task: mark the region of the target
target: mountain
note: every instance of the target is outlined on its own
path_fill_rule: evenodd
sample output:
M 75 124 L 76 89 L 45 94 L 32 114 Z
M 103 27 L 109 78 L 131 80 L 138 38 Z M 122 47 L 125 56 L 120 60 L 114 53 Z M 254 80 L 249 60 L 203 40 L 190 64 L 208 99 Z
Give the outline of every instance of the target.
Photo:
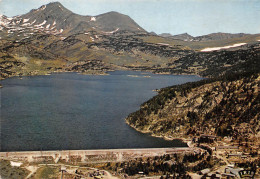
M 192 41 L 194 37 L 186 33 L 175 35 L 173 35 L 169 33 L 163 33 L 158 35 L 165 38 L 168 38 L 176 40 L 188 41 Z
M 226 33 L 222 33 L 218 32 L 220 33 L 213 33 L 206 35 L 199 36 L 195 37 L 192 36 L 187 33 L 180 34 L 176 35 L 173 35 L 169 33 L 165 33 L 159 34 L 159 36 L 167 38 L 176 39 L 174 40 L 191 41 L 202 41 L 200 42 L 210 41 L 225 40 L 230 39 L 239 38 L 247 36 L 250 36 L 250 34 L 240 33 L 236 34 Z
M 218 32 L 220 33 L 212 33 L 207 35 L 199 36 L 196 37 L 192 40 L 197 41 L 204 41 L 219 40 L 231 39 L 236 38 L 243 37 L 249 35 L 249 34 L 240 33 L 236 34 L 226 33 L 222 33 Z
M 102 32 L 112 33 L 118 31 L 122 31 L 143 32 L 147 32 L 142 28 L 133 20 L 128 16 L 115 12 L 110 12 L 103 14 L 95 16 L 84 16 L 76 14 L 64 7 L 61 3 L 57 2 L 46 4 L 37 9 L 34 9 L 24 15 L 7 18 L 7 21 L 1 22 L 1 28 L 7 27 L 11 27 L 14 29 L 29 28 L 35 31 L 43 31 L 54 34 L 72 34 L 81 32 L 85 32 L 90 30 L 94 30 Z
M 168 33 L 161 33 L 163 34 L 159 34 L 159 36 L 167 38 L 170 37 L 172 37 L 172 34 Z
M 182 33 L 184 34 L 180 34 L 172 36 L 170 38 L 178 40 L 187 41 L 191 41 L 195 38 L 187 33 Z
M 0 16 L 0 79 L 16 76 L 45 74 L 57 71 L 75 71 L 80 73 L 97 74 L 103 74 L 110 70 L 122 69 L 152 71 L 156 73 L 179 74 L 196 74 L 206 77 L 211 77 L 232 72 L 238 72 L 245 71 L 249 69 L 255 69 L 257 66 L 255 58 L 258 58 L 259 48 L 259 41 L 260 35 L 258 34 L 225 40 L 197 41 L 187 41 L 193 37 L 186 33 L 173 36 L 170 34 L 161 34 L 168 37 L 162 37 L 155 34 L 146 32 L 128 16 L 115 12 L 110 12 L 95 16 L 86 16 L 78 15 L 65 8 L 62 4 L 56 2 L 44 5 L 37 9 L 32 10 L 26 14 L 19 16 L 12 17 Z M 202 49 L 210 47 L 218 47 L 237 44 L 238 43 L 246 44 L 235 48 L 216 50 L 212 52 L 201 52 Z M 234 37 L 231 35 L 223 35 L 222 39 Z M 178 38 L 183 40 L 175 40 Z
M 95 24 L 96 28 L 98 28 L 104 31 L 124 30 L 129 31 L 145 32 L 145 30 L 139 26 L 136 22 L 129 17 L 129 16 L 121 14 L 117 12 L 111 11 L 113 12 L 110 12 L 96 16 L 96 17 L 92 17 L 94 22 L 92 23 Z M 95 18 L 95 20 L 93 19 Z
M 156 35 L 154 36 L 158 35 L 156 33 L 152 31 L 153 32 L 148 33 L 151 35 Z

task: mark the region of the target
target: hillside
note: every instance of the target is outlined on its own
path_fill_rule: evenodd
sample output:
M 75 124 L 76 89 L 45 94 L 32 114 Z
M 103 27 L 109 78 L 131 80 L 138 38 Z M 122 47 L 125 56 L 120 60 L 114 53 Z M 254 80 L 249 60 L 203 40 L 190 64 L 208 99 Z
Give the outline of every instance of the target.
M 226 50 L 222 50 L 210 52 L 199 52 L 186 55 L 178 59 L 171 63 L 167 63 L 167 68 L 154 70 L 157 73 L 163 73 L 184 74 L 182 73 L 191 74 L 196 74 L 205 77 L 216 77 L 230 74 L 246 72 L 253 72 L 259 70 L 260 62 L 260 43 L 256 43 L 258 44 L 244 46 L 244 48 L 240 49 Z
M 242 72 L 246 70 L 245 68 L 254 69 L 259 63 L 259 34 L 250 35 L 246 34 L 227 34 L 223 33 L 209 34 L 208 37 L 215 37 L 209 41 L 187 41 L 172 39 L 171 37 L 162 37 L 148 33 L 129 17 L 117 12 L 110 12 L 95 16 L 85 16 L 79 15 L 65 8 L 61 3 L 54 2 L 32 10 L 24 15 L 12 17 L 0 16 L 0 57 L 1 79 L 16 76 L 48 74 L 54 72 L 63 72 L 72 71 L 87 74 L 104 74 L 108 71 L 121 69 L 128 70 L 142 70 L 165 74 L 194 74 L 206 77 L 213 77 L 234 72 Z M 231 46 L 238 43 L 243 43 L 244 45 L 234 48 L 204 52 L 200 51 L 205 48 L 227 46 Z M 190 38 L 189 34 L 180 34 L 179 38 Z
M 259 73 L 251 73 L 231 76 L 224 78 L 205 80 L 166 88 L 160 90 L 158 95 L 146 102 L 142 104 L 140 110 L 129 115 L 126 120 L 129 125 L 142 132 L 146 132 L 150 133 L 154 136 L 158 136 L 168 138 L 192 137 L 206 134 L 215 135 L 221 137 L 232 137 L 233 140 L 245 140 L 254 141 L 259 140 L 260 136 L 259 119 L 260 106 L 259 102 L 260 98 L 259 91 L 260 77 Z

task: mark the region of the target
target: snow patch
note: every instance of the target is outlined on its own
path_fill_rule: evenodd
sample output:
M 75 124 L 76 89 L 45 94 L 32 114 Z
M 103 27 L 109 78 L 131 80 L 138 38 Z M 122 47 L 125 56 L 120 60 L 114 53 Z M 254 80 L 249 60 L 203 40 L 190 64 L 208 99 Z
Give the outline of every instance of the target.
M 56 21 L 54 21 L 52 25 L 53 26 L 57 25 L 56 24 Z
M 57 26 L 54 26 L 50 29 L 52 30 Z
M 107 34 L 112 34 L 118 31 L 119 29 L 118 27 L 116 30 L 109 32 L 103 32 Z
M 171 46 L 169 44 L 165 43 L 157 43 L 158 45 L 165 46 Z
M 59 8 L 63 11 L 63 9 L 59 4 Z
M 34 26 L 39 27 L 43 25 L 48 21 L 45 20 L 40 24 Z
M 95 38 L 98 39 L 98 35 L 95 35 Z
M 48 28 L 50 27 L 50 24 L 49 24 L 45 27 Z
M 32 24 L 29 23 L 25 23 L 20 26 L 28 26 Z
M 22 164 L 23 163 L 10 161 L 10 165 L 14 167 L 20 167 Z
M 93 40 L 94 42 L 94 38 L 92 37 L 90 37 L 92 42 Z
M 36 18 L 31 24 L 31 25 L 35 23 L 36 22 Z
M 44 10 L 46 7 L 46 5 L 44 5 L 38 10 Z
M 214 47 L 202 49 L 201 51 L 204 52 L 214 51 L 223 49 L 227 49 L 237 47 L 242 46 L 248 43 L 238 43 L 236 44 L 227 46 L 219 47 Z
M 23 19 L 23 23 L 25 23 L 29 21 L 29 19 Z
M 63 29 L 59 29 L 61 30 L 58 32 L 62 33 L 63 31 Z
M 260 40 L 256 40 L 259 41 L 260 41 Z
M 90 21 L 96 21 L 96 17 L 91 17 Z

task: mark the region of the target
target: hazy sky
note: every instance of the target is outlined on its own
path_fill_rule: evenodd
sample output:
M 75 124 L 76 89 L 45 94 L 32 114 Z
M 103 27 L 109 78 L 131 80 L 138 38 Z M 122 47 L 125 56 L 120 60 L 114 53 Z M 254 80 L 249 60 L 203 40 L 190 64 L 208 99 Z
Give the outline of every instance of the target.
M 195 36 L 199 35 L 203 35 L 215 32 L 244 33 L 260 33 L 260 0 L 59 0 L 65 7 L 78 14 L 85 15 L 96 15 L 111 11 L 116 11 L 128 15 L 136 21 L 141 26 L 148 31 L 153 31 L 157 33 L 162 33 L 167 32 L 173 34 L 188 33 Z M 9 16 L 13 16 L 23 14 L 34 8 L 38 8 L 42 5 L 54 1 L 52 0 L 0 0 L 0 13 Z

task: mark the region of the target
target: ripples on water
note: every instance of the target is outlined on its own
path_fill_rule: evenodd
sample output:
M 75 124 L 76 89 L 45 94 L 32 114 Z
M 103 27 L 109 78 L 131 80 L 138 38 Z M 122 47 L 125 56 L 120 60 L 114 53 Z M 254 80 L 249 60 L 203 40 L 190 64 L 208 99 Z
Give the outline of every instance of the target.
M 137 132 L 126 124 L 124 119 L 129 114 L 139 109 L 139 106 L 157 93 L 152 90 L 168 86 L 187 82 L 200 80 L 201 78 L 194 76 L 155 75 L 150 73 L 127 71 L 115 71 L 106 76 L 79 75 L 75 73 L 65 73 L 55 74 L 48 76 L 39 76 L 7 79 L 2 81 L 1 98 L 1 151 L 49 150 L 84 149 L 128 148 L 167 147 L 181 147 L 187 145 L 178 140 L 168 141 Z

